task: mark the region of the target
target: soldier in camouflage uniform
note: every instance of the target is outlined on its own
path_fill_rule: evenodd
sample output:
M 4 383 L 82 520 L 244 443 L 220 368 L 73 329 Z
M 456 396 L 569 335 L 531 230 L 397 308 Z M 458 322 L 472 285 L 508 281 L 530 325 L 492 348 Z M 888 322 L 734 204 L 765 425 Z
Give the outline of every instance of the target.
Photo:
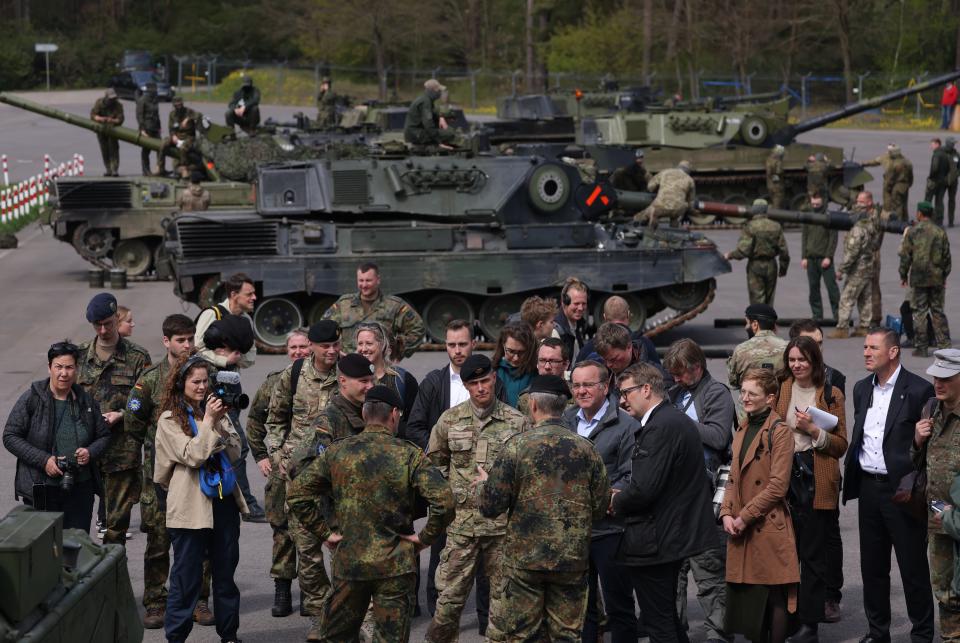
M 312 357 L 288 366 L 280 375 L 273 390 L 267 415 L 264 445 L 271 460 L 271 470 L 283 478 L 288 489 L 291 458 L 295 451 L 314 441 L 313 422 L 323 411 L 336 389 L 336 365 L 340 350 L 340 328 L 333 322 L 325 320 L 312 325 L 308 332 Z M 324 596 L 330 585 L 323 563 L 322 543 L 301 527 L 294 516 L 288 514 L 288 532 L 294 541 L 299 559 L 298 581 L 301 593 L 301 615 L 318 617 Z M 295 370 L 298 375 L 294 381 Z
M 323 318 L 337 322 L 343 333 L 343 352 L 355 352 L 356 326 L 365 321 L 378 321 L 391 333 L 396 345 L 391 353 L 395 361 L 411 356 L 424 340 L 424 325 L 422 319 L 413 308 L 399 297 L 383 294 L 380 287 L 379 267 L 372 263 L 364 263 L 357 270 L 357 293 L 342 296 L 324 313 Z
M 829 160 L 821 151 L 809 156 L 805 166 L 807 174 L 807 194 L 819 194 L 825 201 L 829 199 L 829 186 L 827 174 L 829 169 Z
M 943 226 L 944 204 L 944 195 L 947 189 L 950 171 L 950 159 L 939 138 L 933 138 L 930 144 L 932 154 L 930 168 L 927 180 L 924 201 L 932 203 L 935 209 L 934 222 L 939 226 Z
M 836 328 L 828 336 L 835 339 L 850 337 L 849 326 L 854 306 L 859 310 L 859 328 L 854 332 L 854 336 L 865 336 L 872 325 L 872 318 L 875 314 L 873 302 L 874 296 L 872 281 L 879 280 L 877 264 L 882 231 L 878 224 L 880 215 L 872 205 L 872 196 L 867 192 L 862 192 L 858 195 L 856 211 L 861 212 L 861 217 L 847 233 L 844 240 L 843 257 L 836 273 L 837 280 L 841 282 L 846 274 L 846 282 L 841 292 Z
M 103 97 L 96 100 L 90 114 L 90 119 L 108 128 L 122 125 L 124 121 L 124 111 L 115 91 L 111 89 L 107 89 Z M 106 135 L 108 134 L 98 132 L 97 137 L 100 148 L 105 169 L 105 176 L 118 176 L 119 156 L 119 139 Z
M 292 613 L 291 582 L 297 575 L 296 547 L 288 531 L 288 523 L 285 504 L 285 479 L 273 468 L 265 442 L 267 432 L 266 425 L 272 393 L 283 370 L 268 374 L 252 400 L 247 417 L 246 431 L 250 449 L 260 471 L 267 479 L 265 486 L 265 512 L 273 532 L 273 542 L 270 574 L 275 584 L 275 599 L 270 613 L 275 617 L 283 617 Z M 298 329 L 288 334 L 285 345 L 288 358 L 292 361 L 309 358 L 311 354 L 309 339 L 306 331 Z
M 331 397 L 323 412 L 314 420 L 314 434 L 327 434 L 332 441 L 357 434 L 363 430 L 364 422 L 361 412 L 363 401 L 368 390 L 374 386 L 375 367 L 367 358 L 357 353 L 351 353 L 338 360 L 338 392 Z
M 777 312 L 770 306 L 765 304 L 752 304 L 745 309 L 745 328 L 749 339 L 737 346 L 727 363 L 729 385 L 735 390 L 739 390 L 742 376 L 750 368 L 769 368 L 779 372 L 783 366 L 783 353 L 788 342 L 776 335 Z
M 447 539 L 436 574 L 436 584 L 439 595 L 433 617 L 425 637 L 430 643 L 447 643 L 458 641 L 461 614 L 475 577 L 476 566 L 481 558 L 490 586 L 489 622 L 486 634 L 492 640 L 500 640 L 501 584 L 501 557 L 507 517 L 495 513 L 487 517 L 480 515 L 474 490 L 474 482 L 480 468 L 491 466 L 507 440 L 512 436 L 529 429 L 529 421 L 518 412 L 495 397 L 496 374 L 488 357 L 475 353 L 465 360 L 459 375 L 471 398 L 444 412 L 433 427 L 426 455 L 448 480 L 456 501 L 456 516 L 447 531 Z
M 960 155 L 956 149 L 955 144 L 955 140 L 951 137 L 947 137 L 944 142 L 944 149 L 947 155 L 949 166 L 947 181 L 948 213 L 948 226 L 953 228 L 955 217 L 957 188 L 960 175 Z
M 765 161 L 766 181 L 766 186 L 769 197 L 769 201 L 771 206 L 776 209 L 783 209 L 785 198 L 786 183 L 783 166 L 783 160 L 785 149 L 782 145 L 776 145 L 772 150 Z
M 136 115 L 138 126 L 141 135 L 159 139 L 161 135 L 161 124 L 156 83 L 149 82 L 146 90 L 136 101 Z M 145 147 L 140 149 L 143 176 L 152 176 L 152 169 L 150 163 L 151 150 Z
M 907 220 L 907 203 L 909 190 L 913 183 L 913 167 L 911 162 L 903 156 L 901 149 L 898 145 L 892 143 L 887 146 L 887 153 L 862 163 L 863 167 L 878 166 L 883 166 L 883 209 L 888 212 L 895 218 L 902 220 Z
M 143 372 L 151 363 L 149 353 L 138 345 L 119 335 L 116 312 L 117 302 L 112 294 L 102 293 L 95 296 L 87 307 L 86 318 L 94 327 L 97 337 L 79 346 L 82 354 L 77 383 L 97 401 L 111 431 L 110 443 L 99 462 L 104 486 L 101 502 L 105 503 L 106 517 L 104 543 L 124 544 L 130 520 L 130 513 L 141 493 L 141 444 L 123 430 L 123 418 L 131 390 Z
M 690 175 L 692 168 L 689 162 L 684 160 L 679 163 L 677 168 L 664 170 L 655 175 L 647 186 L 648 191 L 657 193 L 654 201 L 645 209 L 634 217 L 635 221 L 646 222 L 650 228 L 655 229 L 658 225 L 660 219 L 669 218 L 671 227 L 678 227 L 682 219 L 688 211 L 692 210 L 696 199 L 695 192 L 695 184 Z
M 429 79 L 424 84 L 424 93 L 412 102 L 407 112 L 404 128 L 404 140 L 410 144 L 420 146 L 438 146 L 450 148 L 458 143 L 458 137 L 452 129 L 441 127 L 440 117 L 434 105 L 447 89 L 435 79 Z M 352 335 L 344 328 L 345 336 Z
M 339 119 L 337 107 L 341 99 L 332 89 L 332 80 L 328 77 L 324 77 L 321 81 L 319 93 L 317 99 L 318 114 L 317 115 L 317 125 L 322 128 L 331 128 L 336 127 L 339 123 Z
M 927 500 L 942 501 L 948 506 L 940 516 L 931 512 L 928 522 L 929 556 L 931 578 L 934 595 L 939 605 L 941 636 L 943 641 L 960 642 L 960 583 L 955 575 L 958 563 L 955 552 L 960 536 L 960 522 L 957 518 L 957 502 L 960 498 L 955 498 L 960 474 L 960 349 L 945 349 L 934 352 L 935 361 L 925 372 L 934 378 L 935 398 L 927 403 L 916 426 L 911 453 L 917 466 L 921 465 L 925 455 L 927 476 Z
M 288 488 L 289 511 L 317 539 L 333 548 L 332 565 L 333 583 L 329 600 L 324 604 L 317 633 L 310 640 L 336 642 L 357 640 L 362 622 L 372 599 L 375 622 L 374 641 L 404 642 L 408 641 L 419 551 L 431 544 L 453 517 L 454 504 L 450 489 L 438 470 L 429 463 L 418 446 L 395 437 L 403 403 L 395 391 L 379 385 L 368 391 L 362 410 L 367 423 L 361 434 L 340 439 L 325 447 Z M 414 532 L 414 505 L 418 495 L 429 503 L 428 521 L 419 533 Z M 331 497 L 336 511 L 333 524 L 315 502 L 322 495 Z
M 783 277 L 787 274 L 790 258 L 788 249 L 781 225 L 762 214 L 754 216 L 743 228 L 736 249 L 726 254 L 728 260 L 748 259 L 746 273 L 750 304 L 759 303 L 773 305 L 778 276 Z M 756 199 L 753 206 L 767 207 L 767 202 L 762 199 Z M 779 257 L 779 271 L 777 261 Z
M 587 577 L 592 524 L 606 515 L 610 500 L 610 485 L 604 464 L 593 443 L 564 427 L 559 420 L 570 396 L 568 385 L 561 377 L 537 375 L 530 384 L 530 403 L 534 427 L 509 438 L 487 476 L 482 468 L 478 469 L 481 486 L 479 511 L 490 520 L 509 512 L 502 558 L 503 590 L 503 610 L 491 613 L 490 628 L 500 630 L 505 641 L 532 641 L 545 631 L 552 641 L 580 641 L 588 599 Z
M 185 106 L 182 97 L 177 96 L 172 99 L 172 108 L 168 116 L 168 137 L 163 141 L 159 157 L 157 171 L 157 175 L 166 175 L 166 154 L 173 148 L 177 149 L 178 163 L 176 169 L 182 177 L 188 177 L 191 169 L 202 169 L 190 167 L 193 160 L 192 155 L 196 133 L 196 125 L 201 115 Z
M 801 267 L 807 272 L 809 291 L 809 301 L 813 319 L 823 319 L 823 308 L 820 284 L 822 280 L 826 288 L 833 317 L 837 319 L 840 295 L 833 262 L 838 240 L 838 231 L 812 224 L 803 224 L 802 229 L 801 245 L 802 253 Z M 821 213 L 826 212 L 825 199 L 822 192 L 811 192 L 808 204 L 801 210 Z
M 654 178 L 652 173 L 644 166 L 644 151 L 639 148 L 635 151 L 635 162 L 615 170 L 610 179 L 610 183 L 615 189 L 636 192 L 645 192 L 649 183 Z
M 908 229 L 900 248 L 900 265 L 899 269 L 902 286 L 911 288 L 911 305 L 914 329 L 914 356 L 926 357 L 928 353 L 927 316 L 931 318 L 936 344 L 940 348 L 949 348 L 951 344 L 947 319 L 944 312 L 945 285 L 952 266 L 949 240 L 944 230 L 930 220 L 933 208 L 929 202 L 922 202 L 918 205 L 917 224 Z

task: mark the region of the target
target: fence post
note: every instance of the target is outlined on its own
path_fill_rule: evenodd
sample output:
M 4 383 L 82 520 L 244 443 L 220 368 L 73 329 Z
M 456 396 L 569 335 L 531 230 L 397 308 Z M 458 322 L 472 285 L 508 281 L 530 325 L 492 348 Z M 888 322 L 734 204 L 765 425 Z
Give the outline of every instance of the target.
M 801 120 L 806 120 L 806 109 L 808 101 L 807 88 L 808 79 L 812 76 L 812 72 L 809 72 L 801 77 Z
M 477 75 L 479 72 L 479 70 L 471 70 L 469 73 L 470 78 L 471 92 L 471 108 L 476 110 L 477 106 Z
M 5 153 L 2 157 L 2 166 L 4 185 L 10 186 L 9 184 L 8 159 Z
M 863 74 L 858 74 L 858 86 L 857 90 L 858 96 L 858 102 L 865 100 L 863 93 L 863 82 L 865 78 L 869 76 L 872 72 L 868 71 Z

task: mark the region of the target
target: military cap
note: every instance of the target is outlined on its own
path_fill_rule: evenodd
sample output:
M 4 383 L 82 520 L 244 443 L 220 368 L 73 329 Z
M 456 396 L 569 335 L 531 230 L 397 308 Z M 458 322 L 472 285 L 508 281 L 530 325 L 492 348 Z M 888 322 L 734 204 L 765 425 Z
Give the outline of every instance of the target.
M 447 88 L 435 79 L 432 78 L 424 82 L 424 88 L 429 91 L 444 92 Z
M 745 317 L 754 320 L 763 320 L 776 321 L 778 317 L 774 308 L 768 304 L 758 303 L 747 306 L 745 313 Z
M 765 207 L 769 206 L 768 201 L 762 198 L 758 198 L 753 201 L 753 206 L 760 206 Z
M 108 88 L 105 92 L 104 96 L 108 99 L 116 99 L 117 95 L 116 91 L 112 88 Z
M 888 151 L 895 152 L 901 151 L 900 150 L 900 148 L 898 144 L 894 143 L 890 143 L 887 147 Z
M 225 348 L 247 353 L 252 349 L 254 342 L 253 328 L 247 318 L 231 314 L 213 322 L 204 333 L 203 340 L 205 346 L 210 349 Z
M 465 383 L 471 381 L 484 377 L 490 373 L 493 369 L 492 363 L 490 359 L 484 355 L 477 353 L 473 353 L 464 361 L 460 371 L 461 381 Z
M 949 149 L 950 149 L 954 147 L 956 142 L 954 138 L 952 137 L 947 137 L 944 141 L 944 146 Z
M 95 295 L 90 301 L 86 309 L 86 320 L 91 323 L 103 320 L 113 315 L 117 312 L 117 299 L 111 294 L 106 292 Z
M 330 320 L 322 320 L 311 325 L 308 330 L 308 341 L 315 343 L 330 343 L 338 341 L 341 336 L 341 330 L 337 322 Z
M 635 152 L 635 158 L 638 159 L 644 159 L 645 155 L 643 149 L 638 148 Z
M 249 87 L 253 85 L 253 81 L 251 77 L 247 76 L 245 76 L 242 81 L 242 86 L 245 87 Z
M 339 373 L 351 378 L 361 378 L 371 376 L 375 374 L 375 366 L 365 357 L 357 353 L 350 353 L 340 358 L 338 362 L 338 369 Z
M 383 385 L 378 385 L 373 387 L 366 393 L 365 402 L 382 402 L 387 404 L 394 408 L 402 409 L 404 405 L 402 400 L 397 392 L 391 388 Z
M 681 160 L 678 164 L 677 168 L 689 173 L 693 169 L 692 165 L 689 161 L 685 160 Z
M 932 204 L 928 201 L 922 201 L 917 204 L 917 210 L 922 213 L 926 215 L 930 215 L 934 213 L 934 208 Z
M 536 375 L 531 380 L 528 390 L 529 393 L 545 393 L 562 396 L 568 399 L 572 397 L 569 387 L 561 377 L 554 375 Z
M 954 349 L 942 349 L 934 351 L 934 362 L 926 371 L 927 374 L 941 379 L 948 379 L 960 374 L 960 349 Z
M 773 147 L 773 152 L 778 155 L 782 155 L 785 153 L 785 149 L 783 145 L 778 144 Z
M 180 96 L 174 96 L 172 100 L 172 104 L 175 105 L 182 105 L 184 101 L 182 97 Z

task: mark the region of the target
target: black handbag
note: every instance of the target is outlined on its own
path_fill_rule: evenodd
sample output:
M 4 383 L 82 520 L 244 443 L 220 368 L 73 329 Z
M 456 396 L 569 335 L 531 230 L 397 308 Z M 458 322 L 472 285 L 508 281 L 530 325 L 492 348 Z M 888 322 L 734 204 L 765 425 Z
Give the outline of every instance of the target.
M 802 453 L 794 453 L 789 486 L 788 501 L 793 508 L 799 508 L 812 507 L 815 494 L 815 484 L 813 468 L 807 462 Z

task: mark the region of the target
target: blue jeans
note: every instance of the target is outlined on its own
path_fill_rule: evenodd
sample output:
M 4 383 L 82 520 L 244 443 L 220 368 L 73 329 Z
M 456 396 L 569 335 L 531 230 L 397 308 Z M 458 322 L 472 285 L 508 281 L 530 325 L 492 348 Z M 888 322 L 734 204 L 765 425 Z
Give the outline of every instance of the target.
M 214 529 L 195 529 L 167 528 L 173 549 L 173 563 L 170 571 L 169 588 L 164 624 L 165 632 L 168 641 L 180 643 L 187 640 L 193 626 L 193 614 L 200 592 L 203 562 L 209 557 L 212 574 L 212 590 L 217 633 L 222 640 L 236 640 L 239 622 L 240 593 L 233 577 L 239 561 L 239 545 L 240 513 L 232 495 L 222 500 L 212 500 Z
M 599 622 L 599 613 L 597 595 L 599 578 L 608 619 L 607 629 L 611 632 L 611 643 L 634 643 L 637 639 L 637 620 L 634 608 L 633 586 L 627 569 L 619 566 L 614 560 L 621 537 L 620 533 L 593 538 L 590 545 L 588 588 L 589 588 L 587 612 L 581 639 L 583 643 L 593 643 L 598 640 Z
M 952 120 L 955 105 L 951 106 L 945 106 L 941 105 L 941 124 L 940 129 L 949 129 L 950 124 Z

